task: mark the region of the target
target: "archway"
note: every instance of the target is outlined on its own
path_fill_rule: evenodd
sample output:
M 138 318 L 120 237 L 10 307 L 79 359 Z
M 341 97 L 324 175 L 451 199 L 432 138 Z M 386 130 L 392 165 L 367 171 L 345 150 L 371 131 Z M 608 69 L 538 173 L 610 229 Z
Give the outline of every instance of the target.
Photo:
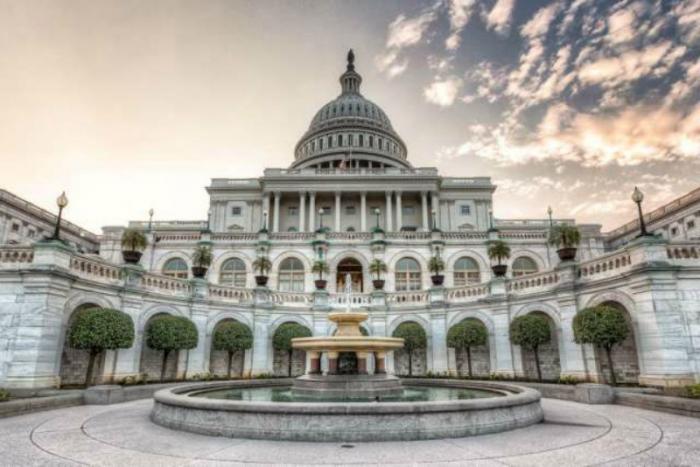
M 558 332 L 556 324 L 549 315 L 540 311 L 534 311 L 528 314 L 534 314 L 544 317 L 549 322 L 551 339 L 549 343 L 541 345 L 538 349 L 541 371 L 543 380 L 547 380 L 554 381 L 559 379 L 561 373 Z M 531 379 L 537 379 L 537 370 L 534 352 L 521 347 L 522 363 L 525 376 Z
M 622 312 L 629 326 L 630 332 L 627 338 L 620 344 L 614 346 L 611 352 L 615 373 L 617 383 L 638 383 L 640 371 L 635 331 L 629 312 L 623 305 L 615 301 L 607 301 L 600 304 L 614 307 Z M 595 351 L 595 356 L 599 372 L 606 382 L 611 381 L 610 370 L 604 350 L 596 346 Z
M 89 358 L 89 354 L 88 350 L 70 348 L 69 343 L 69 337 L 71 328 L 77 316 L 83 311 L 90 309 L 100 307 L 92 303 L 86 303 L 77 307 L 71 314 L 65 329 L 65 334 L 61 357 L 59 374 L 61 387 L 72 387 L 83 386 L 85 383 Z M 100 356 L 95 361 L 93 373 L 93 382 L 99 380 L 100 376 L 103 372 L 105 352 L 102 352 Z
M 153 319 L 160 316 L 166 315 L 169 313 L 158 313 L 148 319 L 144 326 L 142 335 L 143 341 L 140 362 L 140 367 L 139 371 L 145 378 L 146 382 L 160 381 L 161 368 L 162 366 L 163 352 L 149 347 L 147 343 L 147 331 Z M 177 378 L 178 363 L 180 352 L 172 351 L 168 357 L 164 378 L 165 381 L 171 381 Z
M 352 286 L 352 291 L 356 293 L 363 293 L 363 271 L 361 263 L 355 258 L 348 257 L 343 259 L 338 263 L 336 275 L 336 290 L 341 294 L 345 289 L 346 275 L 350 273 L 350 277 Z
M 218 329 L 223 323 L 238 322 L 231 318 L 227 318 L 218 322 L 211 333 L 211 343 L 209 365 L 209 373 L 218 377 L 229 377 L 228 372 L 228 352 L 224 350 L 215 350 L 214 345 L 214 337 Z M 243 375 L 245 359 L 245 351 L 238 351 L 233 356 L 231 364 L 231 377 L 235 377 L 238 375 Z
M 473 376 L 490 376 L 490 353 L 488 337 L 486 343 L 480 346 L 474 346 L 470 347 L 472 371 Z M 455 359 L 457 370 L 459 376 L 468 376 L 468 367 L 467 354 L 466 350 L 459 350 L 455 349 Z M 475 322 L 481 324 L 488 334 L 487 326 L 479 319 L 475 318 L 465 318 L 461 323 L 468 321 Z

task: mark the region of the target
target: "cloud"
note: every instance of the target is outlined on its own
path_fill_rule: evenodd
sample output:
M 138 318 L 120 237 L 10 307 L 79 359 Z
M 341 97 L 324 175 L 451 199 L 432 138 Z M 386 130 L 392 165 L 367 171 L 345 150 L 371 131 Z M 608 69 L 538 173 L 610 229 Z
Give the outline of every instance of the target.
M 449 107 L 454 103 L 461 87 L 462 87 L 462 79 L 455 76 L 450 76 L 441 80 L 436 80 L 424 89 L 424 96 L 427 102 L 435 104 L 442 107 Z
M 461 40 L 460 33 L 469 21 L 476 3 L 475 0 L 449 0 L 448 8 L 448 12 L 450 24 L 450 34 L 444 43 L 447 50 L 454 50 L 459 47 Z
M 508 33 L 511 24 L 513 11 L 515 4 L 515 0 L 497 0 L 495 5 L 485 18 L 485 22 L 488 29 L 493 30 L 499 34 L 504 35 Z
M 436 8 L 440 5 L 436 4 L 431 7 L 424 10 L 414 17 L 408 17 L 403 14 L 398 15 L 388 26 L 386 45 L 386 50 L 375 57 L 375 64 L 380 71 L 386 73 L 390 79 L 401 74 L 407 69 L 408 63 L 408 58 L 402 58 L 400 54 L 403 49 L 417 45 L 423 40 L 430 26 L 437 18 Z

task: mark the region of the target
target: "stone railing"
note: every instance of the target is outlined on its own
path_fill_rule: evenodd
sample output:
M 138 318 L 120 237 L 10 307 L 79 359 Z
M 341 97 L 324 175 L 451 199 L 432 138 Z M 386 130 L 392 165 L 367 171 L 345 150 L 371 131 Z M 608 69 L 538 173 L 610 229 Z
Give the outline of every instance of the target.
M 5 267 L 15 267 L 20 263 L 32 263 L 34 253 L 32 248 L 24 246 L 20 247 L 8 246 L 3 246 L 0 250 L 0 266 Z
M 351 308 L 366 306 L 371 304 L 371 294 L 352 294 L 349 303 Z M 348 299 L 347 295 L 343 294 L 332 294 L 329 298 L 329 305 L 340 308 L 347 307 L 348 303 Z
M 630 254 L 627 250 L 623 250 L 605 255 L 580 263 L 579 268 L 579 279 L 584 281 L 589 280 L 604 278 L 618 273 L 627 270 L 631 267 L 631 258 Z
M 429 293 L 426 291 L 407 291 L 403 292 L 391 292 L 386 294 L 386 302 L 390 305 L 414 305 L 427 304 L 429 301 Z
M 372 233 L 368 232 L 329 232 L 326 237 L 330 240 L 360 241 L 367 241 L 371 240 Z
M 313 232 L 273 232 L 269 234 L 269 240 L 295 241 L 308 241 L 313 239 L 315 235 Z
M 272 303 L 280 305 L 291 306 L 307 307 L 313 304 L 313 297 L 311 293 L 297 292 L 289 292 L 271 291 L 269 295 Z
M 258 241 L 258 234 L 251 232 L 232 232 L 230 233 L 215 233 L 210 236 L 213 241 Z
M 442 239 L 447 240 L 484 240 L 488 238 L 488 234 L 485 232 L 477 232 L 461 231 L 456 232 L 442 232 Z
M 178 279 L 150 273 L 145 273 L 141 278 L 140 283 L 143 288 L 155 292 L 170 295 L 191 295 L 192 291 L 192 286 L 188 280 L 184 279 Z
M 431 232 L 407 231 L 401 231 L 397 232 L 386 232 L 386 239 L 417 240 L 427 240 L 431 239 Z
M 550 271 L 540 273 L 530 274 L 509 280 L 506 286 L 506 291 L 519 294 L 538 292 L 549 288 L 558 283 L 559 277 L 557 273 Z
M 232 287 L 212 284 L 209 284 L 209 298 L 230 302 L 241 303 L 249 303 L 253 301 L 253 291 L 249 289 Z
M 464 286 L 449 288 L 446 291 L 447 301 L 457 303 L 473 301 L 486 296 L 489 294 L 489 288 L 487 283 L 480 284 L 472 284 Z
M 507 231 L 499 232 L 499 238 L 503 239 L 514 240 L 541 240 L 546 239 L 548 235 L 547 231 L 515 231 L 511 232 Z
M 684 265 L 693 264 L 700 264 L 700 244 L 696 243 L 693 244 L 689 243 L 674 243 L 667 245 L 666 249 L 668 258 L 671 263 Z
M 70 261 L 70 270 L 74 273 L 80 276 L 91 280 L 104 281 L 112 283 L 122 280 L 121 268 L 117 266 L 107 263 L 101 259 L 80 255 L 73 255 Z
M 157 233 L 156 238 L 159 243 L 168 243 L 189 242 L 193 242 L 201 240 L 201 233 L 197 232 L 192 233 Z

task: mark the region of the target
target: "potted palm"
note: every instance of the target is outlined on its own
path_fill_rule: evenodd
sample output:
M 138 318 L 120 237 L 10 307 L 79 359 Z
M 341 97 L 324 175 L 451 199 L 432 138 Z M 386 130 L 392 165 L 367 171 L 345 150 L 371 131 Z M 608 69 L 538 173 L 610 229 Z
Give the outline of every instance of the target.
M 440 274 L 444 269 L 445 267 L 444 261 L 438 256 L 433 256 L 430 260 L 428 265 L 428 269 L 432 272 L 431 279 L 433 286 L 441 286 L 444 281 L 444 275 Z
M 140 231 L 132 228 L 128 228 L 123 231 L 121 239 L 122 255 L 126 264 L 138 264 L 141 258 L 143 250 L 147 247 L 148 243 L 146 236 Z
M 502 260 L 507 260 L 510 256 L 511 251 L 509 246 L 506 242 L 499 240 L 495 240 L 489 243 L 487 251 L 488 255 L 491 260 L 496 260 L 497 264 L 492 266 L 492 271 L 496 277 L 504 277 L 507 271 L 507 265 L 502 264 Z
M 561 261 L 574 260 L 577 252 L 577 247 L 580 242 L 580 232 L 575 225 L 560 224 L 553 227 L 550 233 L 549 240 L 549 244 L 557 247 L 557 253 Z
M 272 264 L 270 260 L 265 256 L 259 256 L 252 264 L 254 270 L 258 272 L 258 275 L 255 275 L 256 285 L 262 287 L 266 286 L 268 279 L 267 273 L 271 270 Z
M 385 280 L 381 279 L 381 274 L 387 272 L 387 266 L 385 262 L 380 259 L 376 258 L 369 265 L 369 270 L 370 274 L 376 275 L 376 279 L 373 279 L 372 283 L 375 290 L 383 290 L 385 284 Z
M 198 245 L 195 250 L 193 256 L 193 265 L 191 269 L 192 273 L 195 278 L 204 278 L 210 265 L 212 261 L 212 255 L 211 248 L 205 245 Z
M 325 290 L 327 283 L 327 281 L 323 279 L 323 274 L 329 272 L 329 267 L 325 260 L 319 259 L 313 264 L 312 269 L 312 273 L 319 273 L 319 279 L 315 281 L 315 285 L 318 290 Z

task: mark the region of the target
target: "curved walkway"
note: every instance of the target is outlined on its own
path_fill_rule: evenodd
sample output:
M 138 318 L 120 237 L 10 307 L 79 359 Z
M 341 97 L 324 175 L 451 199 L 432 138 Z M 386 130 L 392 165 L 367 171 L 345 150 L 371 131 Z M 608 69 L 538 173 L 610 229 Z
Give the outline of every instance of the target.
M 143 465 L 194 466 L 258 464 L 337 465 L 368 464 L 385 465 L 396 464 L 463 465 L 467 463 L 482 465 L 695 465 L 700 457 L 700 420 L 691 418 L 619 406 L 591 406 L 558 400 L 544 399 L 545 423 L 505 433 L 458 439 L 428 441 L 344 444 L 259 441 L 210 437 L 175 431 L 152 424 L 148 418 L 152 400 L 144 400 L 109 406 L 82 406 L 9 418 L 0 420 L 0 465 L 117 465 L 130 467 Z

